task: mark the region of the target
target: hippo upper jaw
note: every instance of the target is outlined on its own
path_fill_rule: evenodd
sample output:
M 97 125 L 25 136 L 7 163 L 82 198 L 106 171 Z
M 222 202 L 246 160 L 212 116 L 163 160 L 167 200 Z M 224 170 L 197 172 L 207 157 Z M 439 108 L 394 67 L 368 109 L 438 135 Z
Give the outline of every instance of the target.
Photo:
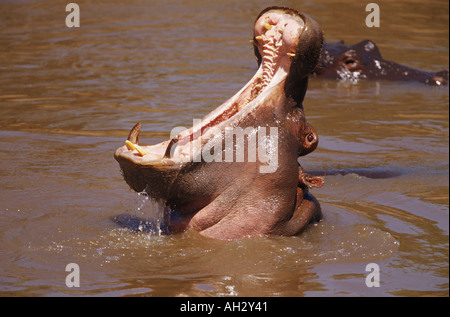
M 302 103 L 307 86 L 307 77 L 314 67 L 320 52 L 322 40 L 322 34 L 317 24 L 307 16 L 289 8 L 270 7 L 261 12 L 255 22 L 254 37 L 252 41 L 259 64 L 259 68 L 251 80 L 236 94 L 197 123 L 169 140 L 155 145 L 139 147 L 138 141 L 140 124 L 133 127 L 127 140 L 138 146 L 129 145 L 118 148 L 115 153 L 115 158 L 121 163 L 127 162 L 145 168 L 149 167 L 173 169 L 178 168 L 184 163 L 195 161 L 195 157 L 200 154 L 205 139 L 210 139 L 218 130 L 222 131 L 227 128 L 237 126 L 243 121 L 264 111 L 276 112 L 279 117 L 293 109 L 282 109 L 287 106 L 291 108 L 302 107 Z M 265 100 L 269 96 L 273 96 L 279 94 L 279 101 L 274 103 L 277 107 L 268 106 Z M 294 102 L 286 103 L 281 99 L 291 98 Z M 311 126 L 311 133 L 316 141 L 317 135 Z M 279 93 L 280 87 L 284 87 L 284 93 Z
M 290 9 L 273 7 L 263 11 L 256 20 L 252 43 L 260 66 L 251 80 L 235 95 L 189 128 L 178 132 L 165 142 L 150 146 L 142 146 L 138 144 L 140 124 L 135 125 L 128 137 L 127 144 L 115 150 L 115 158 L 119 163 L 126 181 L 134 191 L 146 190 L 153 197 L 175 210 L 183 219 L 181 228 L 193 228 L 209 236 L 225 238 L 263 233 L 278 232 L 279 222 L 288 221 L 296 211 L 301 209 L 304 193 L 298 187 L 298 156 L 308 154 L 316 148 L 318 141 L 317 133 L 305 120 L 302 103 L 306 91 L 308 75 L 314 68 L 320 53 L 322 41 L 322 33 L 318 25 L 308 17 Z M 236 142 L 231 148 L 226 143 L 230 131 Z M 206 160 L 205 156 L 210 158 L 211 150 L 215 155 L 213 160 Z M 242 219 L 243 209 L 249 214 Z M 318 204 L 312 202 L 313 209 L 317 209 Z M 237 144 L 237 138 L 243 140 L 242 144 Z M 252 152 L 251 144 L 258 149 Z M 231 161 L 226 160 L 231 151 Z M 235 228 L 229 233 L 227 227 Z M 240 153 L 246 159 L 240 160 Z

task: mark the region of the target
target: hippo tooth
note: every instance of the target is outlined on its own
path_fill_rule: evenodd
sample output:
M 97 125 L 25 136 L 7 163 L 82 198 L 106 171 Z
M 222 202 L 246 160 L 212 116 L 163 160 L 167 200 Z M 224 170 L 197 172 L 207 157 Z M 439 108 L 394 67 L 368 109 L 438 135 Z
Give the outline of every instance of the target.
M 148 154 L 144 149 L 143 151 L 143 147 L 142 149 L 139 145 L 136 144 L 134 145 L 136 150 L 138 151 L 141 156 L 144 156 Z
M 128 140 L 126 140 L 125 143 L 128 149 L 128 150 L 132 151 L 135 150 L 135 146 L 134 143 L 133 143 Z
M 269 23 L 265 22 L 261 24 L 264 25 L 262 26 L 268 30 L 270 30 L 272 27 Z
M 140 128 L 141 123 L 139 122 L 134 125 L 129 134 L 127 140 L 134 144 L 138 144 Z
M 288 51 L 287 55 L 291 57 L 295 57 L 297 55 L 294 53 L 289 53 Z
M 256 36 L 255 39 L 258 40 L 262 40 L 262 36 L 260 35 L 261 36 Z
M 133 143 L 128 140 L 125 141 L 127 148 L 131 151 L 135 150 L 142 156 L 149 154 L 143 149 L 143 148 L 138 145 Z

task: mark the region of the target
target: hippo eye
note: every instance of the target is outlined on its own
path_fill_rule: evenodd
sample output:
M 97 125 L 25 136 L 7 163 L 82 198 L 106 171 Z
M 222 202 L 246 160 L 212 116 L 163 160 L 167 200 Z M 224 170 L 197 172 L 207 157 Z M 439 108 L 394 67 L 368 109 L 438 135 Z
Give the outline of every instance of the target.
M 311 142 L 314 140 L 314 136 L 311 132 L 307 137 L 307 139 L 310 143 Z
M 351 59 L 348 60 L 347 61 L 346 59 L 345 64 L 349 65 L 350 64 L 354 64 L 355 62 L 355 60 Z

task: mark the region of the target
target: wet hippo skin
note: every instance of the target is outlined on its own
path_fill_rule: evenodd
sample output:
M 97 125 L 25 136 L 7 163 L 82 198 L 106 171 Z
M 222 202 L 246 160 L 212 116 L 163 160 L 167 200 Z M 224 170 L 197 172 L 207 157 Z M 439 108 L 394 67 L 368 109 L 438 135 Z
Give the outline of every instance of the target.
M 405 66 L 383 59 L 379 50 L 375 43 L 370 40 L 365 40 L 353 45 L 345 45 L 341 42 L 332 44 L 324 42 L 323 49 L 318 63 L 313 73 L 326 78 L 356 81 L 363 79 L 378 80 L 414 81 L 437 86 L 448 84 L 449 76 L 448 70 L 444 70 L 434 73 L 422 71 Z
M 323 41 L 322 31 L 317 23 L 306 15 L 288 8 L 271 7 L 262 11 L 255 20 L 253 43 L 259 66 L 255 75 L 239 92 L 207 115 L 199 122 L 168 140 L 155 145 L 143 146 L 138 144 L 140 124 L 134 126 L 125 145 L 116 150 L 115 157 L 119 163 L 125 180 L 132 189 L 138 192 L 145 191 L 166 207 L 165 231 L 175 233 L 190 229 L 210 238 L 227 239 L 271 235 L 296 235 L 303 231 L 309 223 L 319 220 L 322 214 L 319 203 L 309 192 L 310 187 L 322 187 L 323 181 L 322 177 L 308 175 L 298 164 L 298 157 L 314 151 L 318 143 L 318 136 L 315 130 L 306 120 L 303 104 L 309 76 L 318 61 Z M 244 132 L 239 144 L 236 131 Z M 228 132 L 232 134 L 232 147 L 226 142 L 230 140 Z

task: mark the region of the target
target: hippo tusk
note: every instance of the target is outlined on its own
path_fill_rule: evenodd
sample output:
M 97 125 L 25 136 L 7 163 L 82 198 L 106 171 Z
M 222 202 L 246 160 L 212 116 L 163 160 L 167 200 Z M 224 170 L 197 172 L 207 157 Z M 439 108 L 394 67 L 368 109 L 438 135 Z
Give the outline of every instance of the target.
M 138 145 L 139 135 L 141 122 L 137 122 L 131 130 L 125 143 L 127 147 L 130 151 L 136 150 L 141 156 L 148 154 L 143 148 Z
M 172 148 L 175 149 L 175 148 L 178 144 L 178 136 L 174 138 L 172 138 L 167 147 L 163 157 L 166 158 L 171 158 Z
M 141 124 L 140 122 L 139 122 L 134 125 L 129 134 L 127 140 L 134 144 L 138 144 L 140 128 Z

